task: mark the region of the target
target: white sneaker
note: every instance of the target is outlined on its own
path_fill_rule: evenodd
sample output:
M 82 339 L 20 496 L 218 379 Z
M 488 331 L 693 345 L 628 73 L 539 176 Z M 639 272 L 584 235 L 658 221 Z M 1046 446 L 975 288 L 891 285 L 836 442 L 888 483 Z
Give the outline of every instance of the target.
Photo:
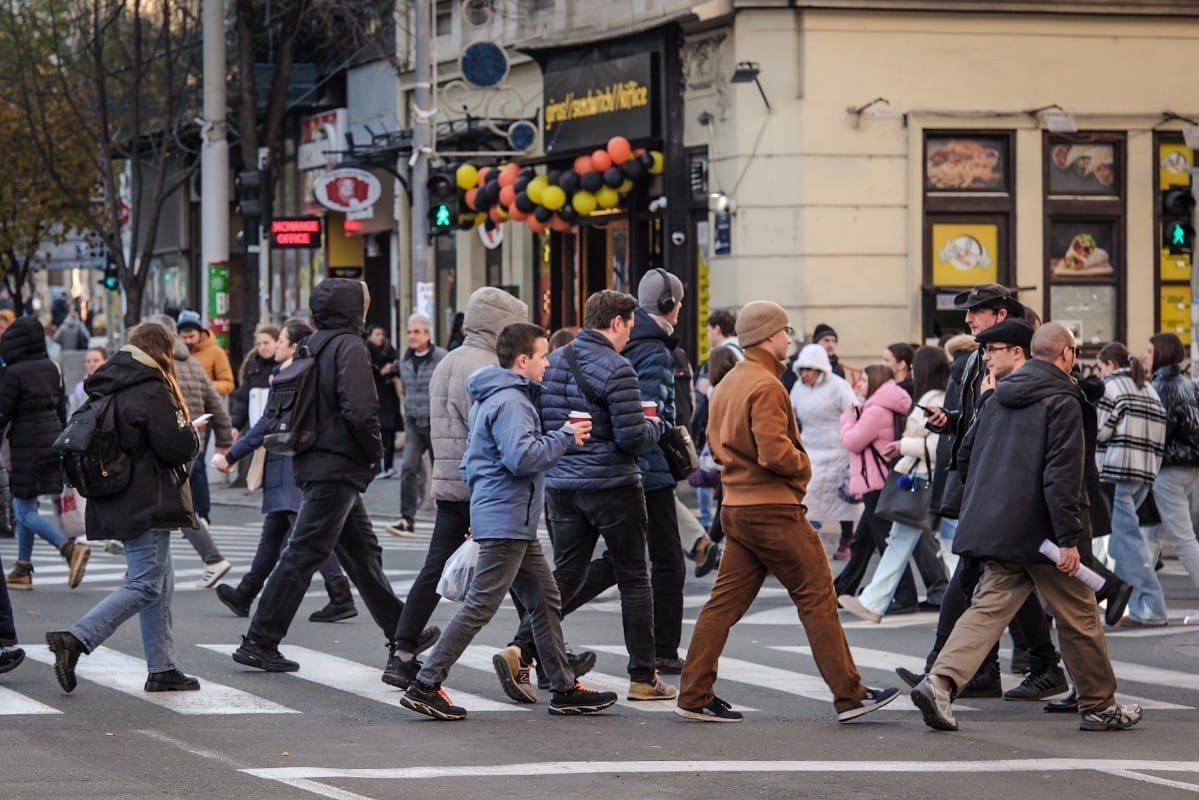
M 1183 624 L 1189 626 L 1194 625 L 1199 626 L 1199 610 L 1196 613 L 1186 616 L 1183 621 Z
M 201 578 L 196 584 L 197 588 L 208 589 L 216 585 L 220 580 L 231 568 L 231 563 L 224 559 L 219 562 L 206 566 Z

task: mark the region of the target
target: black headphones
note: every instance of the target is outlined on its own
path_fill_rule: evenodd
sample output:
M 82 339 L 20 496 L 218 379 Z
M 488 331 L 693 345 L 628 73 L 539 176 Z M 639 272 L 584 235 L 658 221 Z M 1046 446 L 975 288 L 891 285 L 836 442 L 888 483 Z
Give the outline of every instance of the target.
M 668 273 L 662 268 L 654 268 L 661 275 L 664 285 L 662 293 L 658 297 L 656 303 L 657 308 L 661 315 L 665 316 L 672 312 L 675 308 L 677 303 L 671 291 L 671 286 Z

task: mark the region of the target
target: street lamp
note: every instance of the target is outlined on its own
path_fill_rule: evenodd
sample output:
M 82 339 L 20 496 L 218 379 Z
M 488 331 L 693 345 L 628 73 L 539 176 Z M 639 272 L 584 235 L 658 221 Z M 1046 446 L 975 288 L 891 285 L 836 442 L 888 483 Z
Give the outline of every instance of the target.
M 743 83 L 754 83 L 757 87 L 765 105 L 768 111 L 772 110 L 759 79 L 760 71 L 760 65 L 756 62 L 744 61 L 737 64 L 733 75 L 729 81 L 734 84 Z

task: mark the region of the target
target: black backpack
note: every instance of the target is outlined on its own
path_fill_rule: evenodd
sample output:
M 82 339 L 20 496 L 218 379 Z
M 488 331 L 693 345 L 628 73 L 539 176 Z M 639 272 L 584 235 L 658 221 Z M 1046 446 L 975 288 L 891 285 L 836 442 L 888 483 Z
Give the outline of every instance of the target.
M 130 483 L 133 459 L 121 447 L 116 426 L 115 398 L 110 395 L 91 395 L 69 419 L 65 428 L 55 441 L 52 448 L 58 452 L 66 480 L 82 496 L 90 499 L 110 496 L 124 491 Z
M 308 450 L 316 441 L 318 430 L 319 371 L 317 367 L 317 351 L 310 351 L 306 339 L 300 343 L 292 363 L 274 375 L 264 415 L 266 419 L 263 444 L 268 452 L 288 456 L 294 456 Z M 321 349 L 338 336 L 334 335 L 320 344 Z

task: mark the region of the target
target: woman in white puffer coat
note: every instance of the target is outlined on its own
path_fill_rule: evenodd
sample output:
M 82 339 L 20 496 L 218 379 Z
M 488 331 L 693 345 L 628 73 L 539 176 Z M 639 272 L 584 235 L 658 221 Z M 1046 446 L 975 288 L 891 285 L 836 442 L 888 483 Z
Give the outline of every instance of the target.
M 811 344 L 804 346 L 792 367 L 799 377 L 791 391 L 791 400 L 801 431 L 801 440 L 810 460 L 812 475 L 804 502 L 808 509 L 807 519 L 823 522 L 840 522 L 841 541 L 836 558 L 848 558 L 848 545 L 862 505 L 849 503 L 842 499 L 838 491 L 845 479 L 849 465 L 849 454 L 840 439 L 840 418 L 845 409 L 855 404 L 856 398 L 852 388 L 844 379 L 833 374 L 828 354 L 821 345 Z

